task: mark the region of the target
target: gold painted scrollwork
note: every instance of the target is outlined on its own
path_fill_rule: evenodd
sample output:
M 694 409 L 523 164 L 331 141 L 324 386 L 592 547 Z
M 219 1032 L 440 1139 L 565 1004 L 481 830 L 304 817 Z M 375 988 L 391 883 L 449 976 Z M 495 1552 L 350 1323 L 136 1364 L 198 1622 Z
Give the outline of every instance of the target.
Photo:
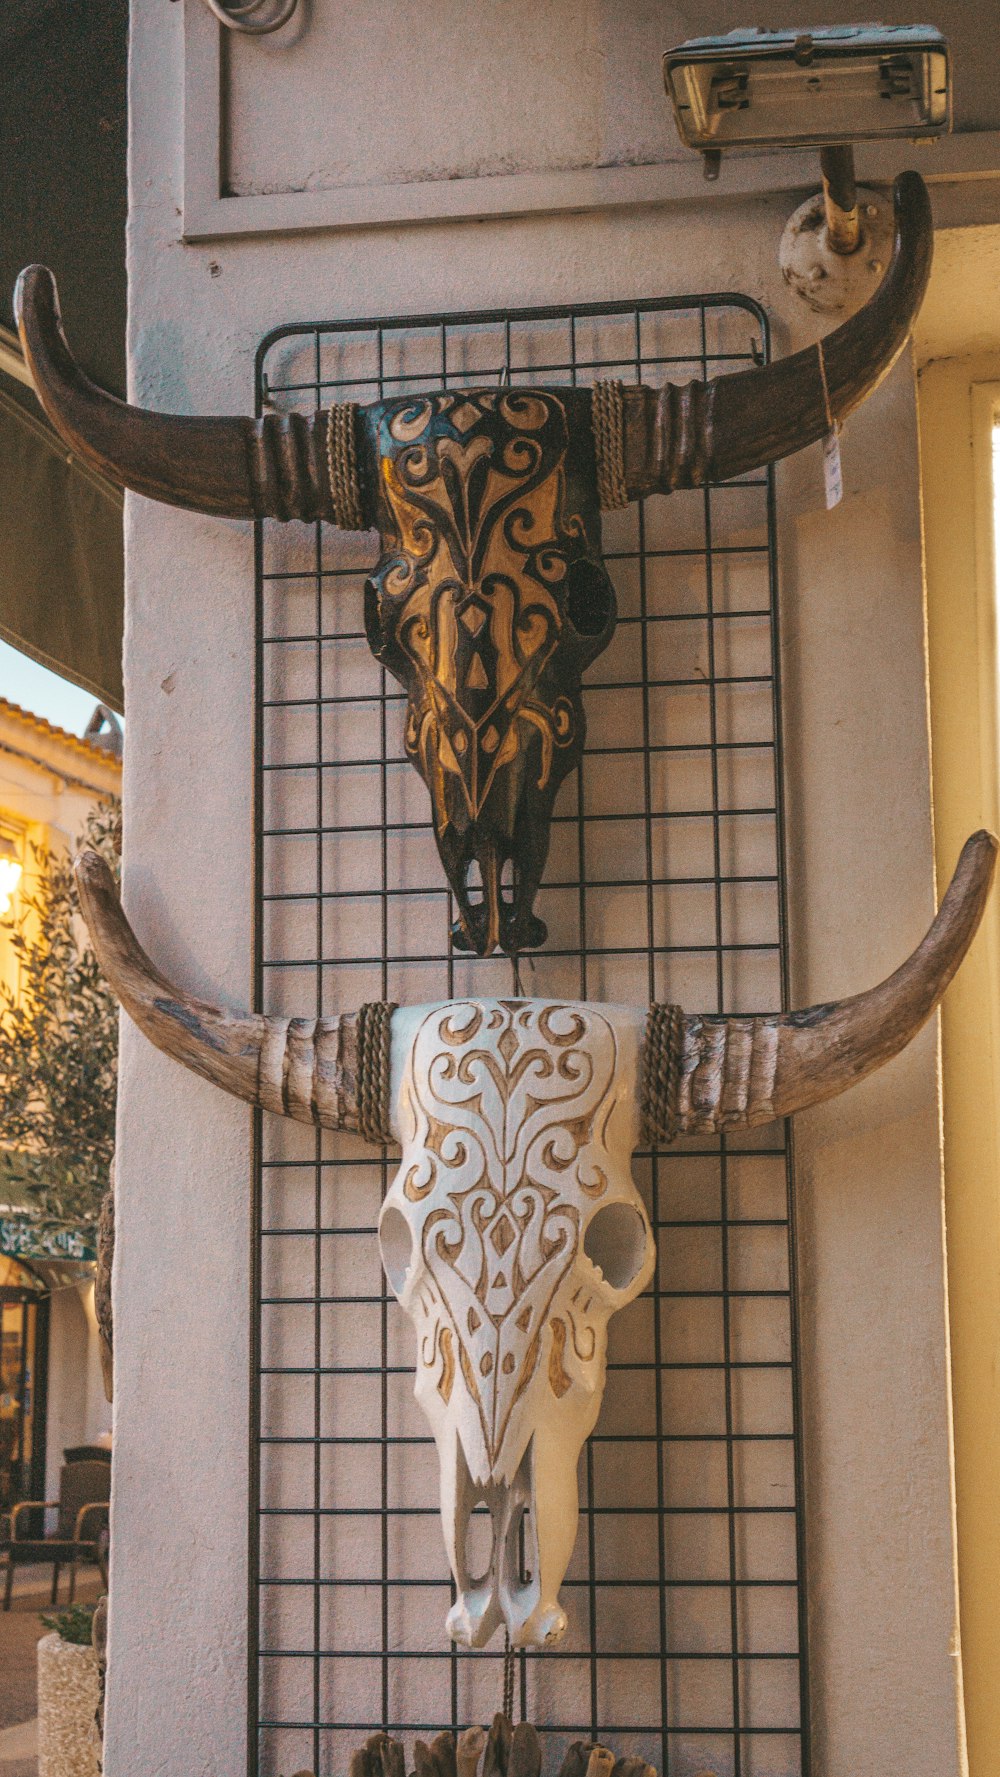
M 499 1460 L 515 1406 L 534 1376 L 545 1349 L 548 1381 L 557 1399 L 571 1386 L 566 1368 L 571 1353 L 582 1361 L 584 1349 L 569 1310 L 555 1306 L 566 1277 L 578 1260 L 588 1207 L 608 1190 L 602 1139 L 616 1098 L 617 1044 L 613 1028 L 596 1009 L 513 1001 L 482 1006 L 472 1002 L 435 1008 L 418 1031 L 408 1087 L 422 1159 L 406 1175 L 406 1196 L 422 1201 L 453 1165 L 455 1183 L 438 1196 L 423 1225 L 422 1254 L 447 1316 L 461 1372 L 478 1413 L 491 1470 Z
M 477 819 L 498 774 L 536 732 L 541 739 L 538 787 L 549 783 L 554 749 L 567 747 L 576 735 L 570 700 L 542 698 L 535 688 L 562 635 L 561 587 L 584 532 L 579 515 L 565 511 L 566 464 L 569 436 L 565 406 L 555 393 L 507 390 L 499 398 L 491 391 L 450 392 L 411 401 L 389 412 L 379 472 L 389 566 L 382 571 L 382 594 L 394 601 L 393 631 L 414 668 L 405 745 L 430 786 L 439 828 L 448 819 L 442 785 L 448 778 L 460 785 L 469 820 Z

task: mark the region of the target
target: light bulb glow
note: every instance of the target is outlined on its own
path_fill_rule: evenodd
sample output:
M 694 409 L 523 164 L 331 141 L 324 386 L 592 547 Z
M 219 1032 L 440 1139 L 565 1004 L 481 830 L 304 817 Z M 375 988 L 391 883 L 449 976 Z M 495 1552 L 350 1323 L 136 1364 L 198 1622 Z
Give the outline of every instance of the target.
M 10 911 L 13 897 L 21 877 L 23 866 L 19 860 L 9 857 L 0 857 L 0 918 Z

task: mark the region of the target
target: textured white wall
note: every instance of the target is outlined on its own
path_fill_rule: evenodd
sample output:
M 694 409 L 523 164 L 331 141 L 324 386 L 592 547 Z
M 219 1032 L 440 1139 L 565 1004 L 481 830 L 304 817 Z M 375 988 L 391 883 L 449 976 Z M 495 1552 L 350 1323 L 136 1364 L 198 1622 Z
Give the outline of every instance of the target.
M 801 1119 L 797 1132 L 803 1256 L 814 1713 L 820 1773 L 873 1777 L 892 1767 L 922 1777 L 957 1774 L 954 1599 L 935 1032 L 928 1031 L 904 1058 L 847 1098 Z M 139 1777 L 165 1768 L 235 1770 L 244 1755 L 245 1708 L 249 1114 L 155 1053 L 127 1026 L 123 1037 L 116 1290 L 116 1487 L 108 1777 Z M 139 0 L 133 16 L 130 266 L 132 395 L 150 404 L 196 412 L 249 410 L 254 346 L 265 328 L 298 318 L 739 288 L 773 308 L 779 352 L 815 334 L 782 297 L 775 261 L 783 211 L 773 202 L 640 212 L 188 246 L 180 244 L 181 8 Z M 845 432 L 845 501 L 832 517 L 824 513 L 818 451 L 785 466 L 780 477 L 794 977 L 799 1002 L 854 991 L 894 966 L 927 925 L 933 902 L 916 442 L 912 377 L 905 361 Z M 197 991 L 245 1002 L 249 992 L 252 615 L 250 530 L 129 500 L 125 906 L 160 965 Z M 336 68 L 304 53 L 300 72 L 312 95 L 336 101 Z M 476 116 L 507 103 L 509 72 L 479 84 Z M 404 103 L 381 126 L 397 133 L 401 164 L 410 142 Z M 428 42 L 446 26 L 448 8 L 433 4 L 423 12 Z M 271 58 L 260 57 L 259 105 L 266 106 Z
M 269 42 L 228 39 L 224 83 L 228 98 L 224 183 L 233 195 L 310 191 L 431 178 L 470 177 L 557 168 L 645 165 L 683 158 L 662 86 L 661 55 L 688 37 L 745 27 L 754 16 L 737 0 L 547 0 L 498 0 L 472 9 L 461 0 L 437 0 L 431 11 L 417 0 L 372 0 L 366 8 L 313 4 L 303 19 Z M 976 0 L 939 0 L 933 19 L 953 47 L 956 121 L 959 129 L 998 127 L 998 47 L 982 30 L 982 9 Z M 771 29 L 801 26 L 797 0 L 775 0 L 760 23 Z M 884 0 L 877 15 L 889 23 L 912 23 L 909 0 Z M 268 110 L 259 106 L 260 69 L 266 68 Z

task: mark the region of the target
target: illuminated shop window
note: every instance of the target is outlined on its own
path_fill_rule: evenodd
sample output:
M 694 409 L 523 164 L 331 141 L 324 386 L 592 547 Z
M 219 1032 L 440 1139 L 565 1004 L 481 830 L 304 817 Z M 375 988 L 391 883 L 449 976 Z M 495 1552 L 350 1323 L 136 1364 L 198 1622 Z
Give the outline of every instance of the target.
M 16 892 L 23 872 L 23 864 L 21 856 L 21 847 L 16 837 L 0 828 L 0 917 L 7 915 L 11 910 Z

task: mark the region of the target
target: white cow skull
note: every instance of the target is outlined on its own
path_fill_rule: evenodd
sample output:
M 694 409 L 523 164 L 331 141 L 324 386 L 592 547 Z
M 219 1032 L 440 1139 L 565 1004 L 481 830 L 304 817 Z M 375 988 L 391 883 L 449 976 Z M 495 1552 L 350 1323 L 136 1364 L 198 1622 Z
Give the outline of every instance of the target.
M 380 1237 L 386 1275 L 417 1330 L 417 1394 L 438 1442 L 445 1537 L 459 1595 L 447 1624 L 454 1638 L 478 1647 L 504 1622 L 516 1646 L 555 1641 L 566 1626 L 557 1596 L 576 1538 L 578 1454 L 597 1417 L 604 1387 L 607 1321 L 647 1285 L 655 1262 L 649 1223 L 628 1169 L 643 1115 L 649 1141 L 756 1126 L 833 1097 L 897 1054 L 927 1020 L 973 939 L 991 887 L 998 841 L 983 831 L 968 840 L 936 919 L 922 943 L 887 981 L 849 999 L 768 1017 L 703 1016 L 660 1005 L 652 1010 L 533 1000 L 469 1000 L 408 1009 L 381 1004 L 314 1020 L 221 1010 L 176 988 L 156 971 L 125 920 L 108 867 L 91 851 L 76 863 L 82 905 L 100 963 L 126 1009 L 152 1042 L 207 1079 L 269 1112 L 402 1145 L 403 1161 L 382 1210 Z M 469 1573 L 469 1517 L 480 1502 L 489 1509 L 494 1543 L 486 1572 Z M 530 1579 L 520 1581 L 517 1556 L 523 1522 Z
M 382 1210 L 379 1234 L 386 1277 L 417 1331 L 416 1395 L 435 1435 L 440 1462 L 442 1522 L 458 1596 L 447 1620 L 453 1638 L 480 1647 L 505 1622 L 514 1646 L 554 1643 L 567 1627 L 557 1596 L 576 1540 L 578 1455 L 598 1416 L 605 1384 L 608 1319 L 647 1286 L 656 1263 L 652 1232 L 628 1164 L 640 1133 L 636 1081 L 644 1016 L 622 1009 L 532 1000 L 481 1000 L 399 1010 L 393 1020 L 393 1098 L 403 1161 Z M 470 1515 L 481 1502 L 490 1512 L 494 1545 L 486 1572 L 471 1573 L 467 1551 Z M 519 1580 L 521 1522 L 525 1530 L 527 1581 Z

